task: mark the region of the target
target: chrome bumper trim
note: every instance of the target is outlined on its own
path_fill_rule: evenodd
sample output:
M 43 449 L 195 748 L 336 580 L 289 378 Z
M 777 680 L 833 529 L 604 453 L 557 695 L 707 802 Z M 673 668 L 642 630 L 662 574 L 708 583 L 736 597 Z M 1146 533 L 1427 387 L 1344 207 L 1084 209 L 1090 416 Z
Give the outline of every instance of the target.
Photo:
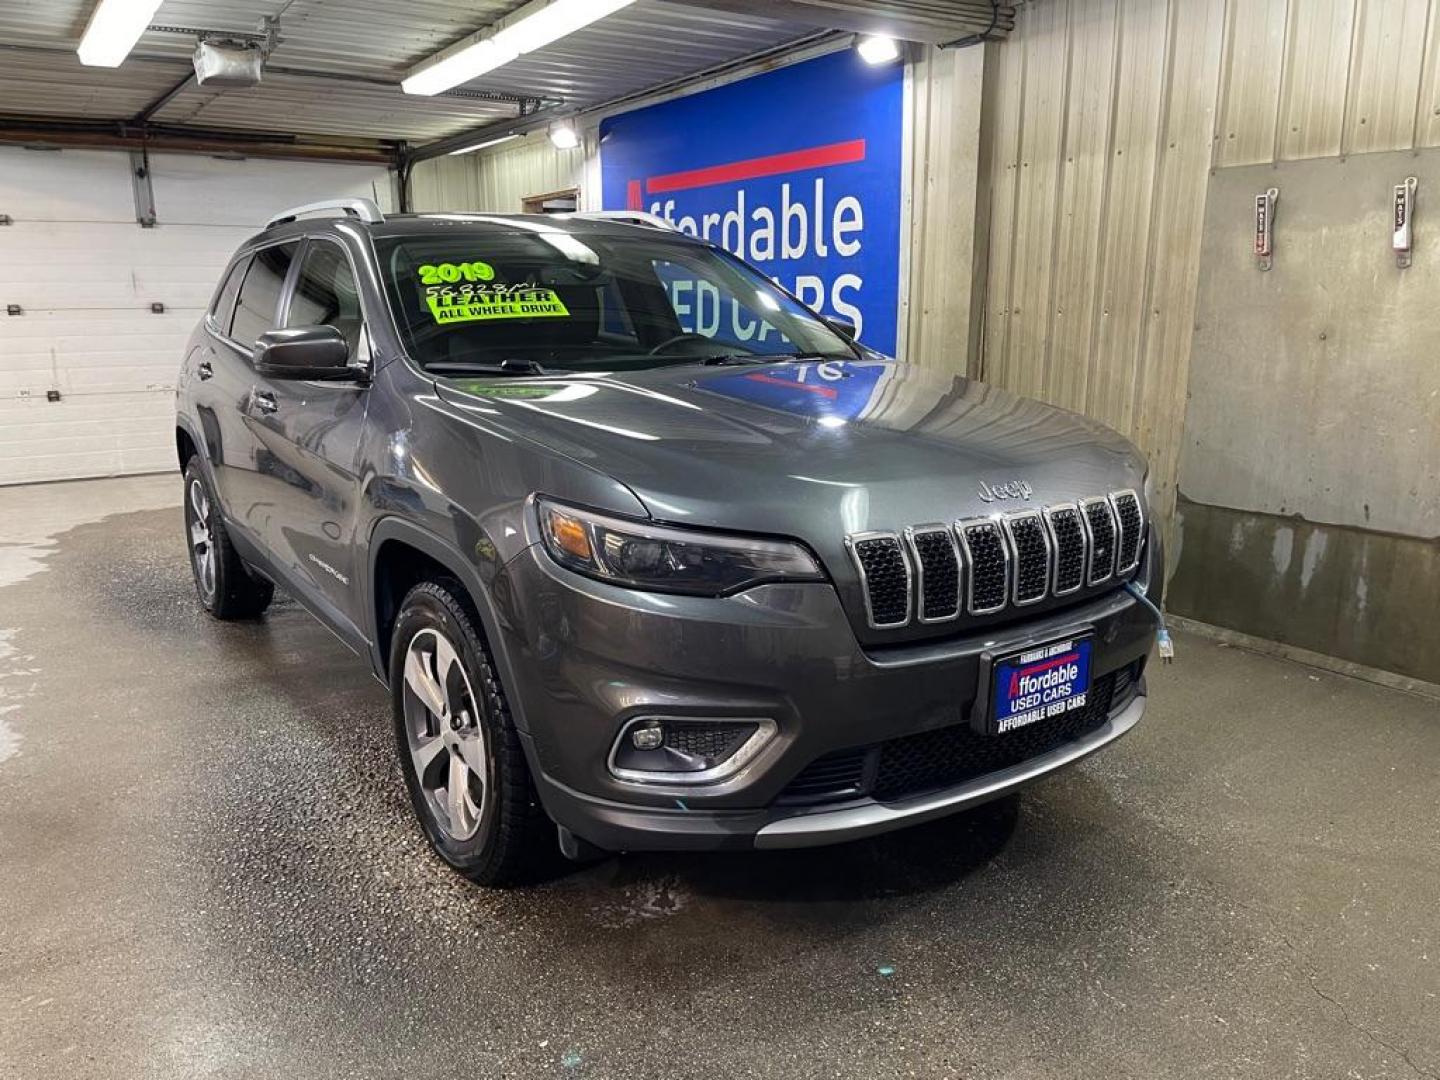
M 1140 695 L 1099 729 L 1052 752 L 940 792 L 904 802 L 878 803 L 792 816 L 764 826 L 755 837 L 757 849 L 784 849 L 816 846 L 862 838 L 925 821 L 992 800 L 1092 754 L 1129 732 L 1142 719 L 1147 697 Z

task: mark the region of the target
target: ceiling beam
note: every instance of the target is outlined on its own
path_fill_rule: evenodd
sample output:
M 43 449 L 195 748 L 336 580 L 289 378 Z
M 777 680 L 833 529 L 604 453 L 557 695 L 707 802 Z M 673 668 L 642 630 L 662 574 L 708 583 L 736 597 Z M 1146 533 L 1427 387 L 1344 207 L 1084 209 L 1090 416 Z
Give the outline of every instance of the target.
M 150 102 L 132 118 L 133 122 L 142 124 L 148 121 L 183 91 L 187 88 L 195 76 L 192 70 L 165 91 Z
M 0 144 L 103 150 L 135 150 L 227 156 L 395 165 L 398 159 L 399 145 L 386 142 L 360 140 L 344 141 L 300 138 L 286 133 L 219 131 L 132 123 L 128 121 L 68 121 L 45 117 L 32 117 L 0 114 Z
M 492 138 L 501 138 L 513 134 L 523 134 L 544 126 L 562 112 L 564 103 L 556 102 L 541 107 L 522 117 L 481 125 L 422 145 L 411 150 L 408 159 L 414 163 L 450 154 Z
M 901 40 L 943 45 L 976 35 L 998 38 L 1013 30 L 1015 13 L 1014 3 L 985 0 L 950 0 L 945 4 L 920 5 L 879 0 L 681 0 L 687 6 L 779 20 L 841 31 L 889 36 Z

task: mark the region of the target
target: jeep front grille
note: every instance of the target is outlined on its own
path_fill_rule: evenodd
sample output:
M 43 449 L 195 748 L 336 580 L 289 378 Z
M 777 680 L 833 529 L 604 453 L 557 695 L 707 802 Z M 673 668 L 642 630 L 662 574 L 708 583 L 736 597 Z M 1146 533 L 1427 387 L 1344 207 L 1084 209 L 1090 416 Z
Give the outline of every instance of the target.
M 954 523 L 916 526 L 900 533 L 872 532 L 847 537 L 847 543 L 861 580 L 868 624 L 877 630 L 907 627 L 914 619 L 926 625 L 956 619 L 962 610 L 975 617 L 1039 603 L 1051 596 L 1062 597 L 1133 572 L 1140 564 L 1145 526 L 1143 506 L 1136 491 L 1126 490 L 1104 496 Z

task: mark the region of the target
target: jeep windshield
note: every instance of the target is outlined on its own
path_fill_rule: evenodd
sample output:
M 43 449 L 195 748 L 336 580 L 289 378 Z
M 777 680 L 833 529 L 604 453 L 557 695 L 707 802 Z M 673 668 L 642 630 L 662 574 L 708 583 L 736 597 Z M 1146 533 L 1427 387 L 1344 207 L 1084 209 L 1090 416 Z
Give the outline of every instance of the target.
M 447 236 L 433 233 L 377 238 L 376 247 L 387 293 L 410 355 L 423 369 L 438 374 L 481 372 L 522 375 L 561 371 L 631 370 L 680 364 L 768 362 L 789 358 L 855 358 L 856 350 L 845 337 L 749 266 L 717 250 L 637 227 L 628 233 L 574 233 L 536 223 L 507 222 L 503 228 L 470 227 L 461 223 Z

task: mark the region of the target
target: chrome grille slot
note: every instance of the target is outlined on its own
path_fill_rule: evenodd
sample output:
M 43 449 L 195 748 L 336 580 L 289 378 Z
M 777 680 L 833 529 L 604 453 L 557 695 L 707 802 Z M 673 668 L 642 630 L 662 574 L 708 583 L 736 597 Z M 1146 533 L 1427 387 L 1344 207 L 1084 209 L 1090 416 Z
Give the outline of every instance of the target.
M 965 556 L 968 610 L 973 615 L 993 613 L 1006 606 L 1010 575 L 1010 552 L 1000 525 L 995 519 L 960 523 L 959 533 Z
M 898 537 L 891 533 L 872 533 L 850 538 L 850 549 L 862 581 L 869 624 L 874 628 L 893 628 L 908 625 L 911 615 L 911 568 Z
M 1109 579 L 1115 571 L 1116 528 L 1112 508 L 1108 498 L 1101 497 L 1084 500 L 1080 503 L 1090 541 L 1091 558 L 1087 574 L 1087 584 L 1096 585 Z
M 1074 505 L 1063 504 L 1045 509 L 1045 515 L 1050 528 L 1055 552 L 1055 568 L 1053 587 L 1055 595 L 1060 596 L 1075 592 L 1084 584 L 1088 546 L 1087 537 L 1078 507 Z
M 1112 494 L 1111 499 L 1118 524 L 1117 559 L 1117 573 L 1124 574 L 1134 569 L 1139 561 L 1144 524 L 1139 498 L 1133 489 Z
M 923 624 L 955 619 L 960 613 L 960 555 L 953 532 L 948 525 L 919 526 L 907 531 L 918 575 L 919 619 Z
M 1039 511 L 1026 511 L 1007 515 L 1004 524 L 1014 558 L 1013 599 L 1018 607 L 1039 602 L 1047 595 L 1051 573 L 1051 548 L 1049 535 Z

